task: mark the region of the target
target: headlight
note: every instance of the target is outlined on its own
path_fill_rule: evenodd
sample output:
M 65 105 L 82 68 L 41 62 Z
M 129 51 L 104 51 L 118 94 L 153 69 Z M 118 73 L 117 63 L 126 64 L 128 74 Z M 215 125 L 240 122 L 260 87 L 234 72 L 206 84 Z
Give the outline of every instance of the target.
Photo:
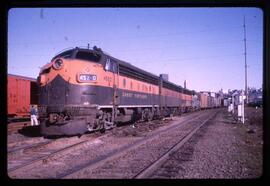
M 57 70 L 61 69 L 63 65 L 63 61 L 61 59 L 57 59 L 53 64 L 53 68 Z

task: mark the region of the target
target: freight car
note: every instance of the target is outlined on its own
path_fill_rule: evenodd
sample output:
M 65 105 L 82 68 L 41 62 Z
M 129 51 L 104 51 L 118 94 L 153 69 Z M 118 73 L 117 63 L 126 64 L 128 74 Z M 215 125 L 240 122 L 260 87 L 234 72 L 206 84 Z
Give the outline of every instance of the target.
M 8 118 L 19 117 L 30 117 L 29 113 L 30 109 L 30 105 L 37 105 L 38 103 L 38 86 L 36 82 L 36 79 L 17 75 L 9 74 L 8 75 L 7 91 L 8 109 L 8 114 L 7 112 Z
M 216 108 L 221 107 L 221 99 L 220 95 L 213 92 L 202 91 L 199 93 L 200 103 L 201 109 L 205 109 Z
M 54 57 L 51 61 L 42 68 L 39 74 L 38 81 L 40 93 L 39 102 L 39 116 L 41 133 L 45 136 L 52 135 L 73 135 L 82 134 L 88 131 L 94 131 L 99 130 L 103 131 L 114 127 L 119 123 L 134 121 L 140 119 L 145 121 L 170 115 L 171 114 L 178 114 L 192 110 L 192 91 L 188 90 L 165 79 L 162 75 L 158 76 L 136 67 L 128 63 L 115 58 L 102 51 L 100 48 L 86 49 L 78 47 L 64 51 Z
M 206 93 L 202 92 L 200 93 L 199 94 L 200 105 L 200 109 L 203 109 L 201 110 L 209 108 L 208 99 L 209 95 Z

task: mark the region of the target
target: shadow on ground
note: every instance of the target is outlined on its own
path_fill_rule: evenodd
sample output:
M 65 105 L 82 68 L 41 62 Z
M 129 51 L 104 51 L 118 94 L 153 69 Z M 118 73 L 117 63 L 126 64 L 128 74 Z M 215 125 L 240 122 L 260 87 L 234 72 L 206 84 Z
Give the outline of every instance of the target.
M 41 137 L 39 126 L 24 126 L 23 128 L 18 130 L 18 133 L 28 137 Z

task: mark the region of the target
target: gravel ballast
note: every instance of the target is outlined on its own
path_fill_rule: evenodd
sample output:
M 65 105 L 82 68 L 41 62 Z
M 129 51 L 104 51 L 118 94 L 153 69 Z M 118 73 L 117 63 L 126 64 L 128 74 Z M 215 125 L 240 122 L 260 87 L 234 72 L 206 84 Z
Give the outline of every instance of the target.
M 214 113 L 214 116 L 204 125 L 186 142 L 177 150 L 169 156 L 168 160 L 161 164 L 148 178 L 153 179 L 159 178 L 164 179 L 222 178 L 223 179 L 259 178 L 263 173 L 262 167 L 263 165 L 263 134 L 262 109 L 246 108 L 246 120 L 245 124 L 238 122 L 235 117 L 228 113 L 225 108 L 221 108 L 191 113 L 186 116 L 182 116 L 171 121 L 153 122 L 146 124 L 141 123 L 114 129 L 101 136 L 96 136 L 93 134 L 85 135 L 80 138 L 72 137 L 67 139 L 63 138 L 58 139 L 53 143 L 56 147 L 60 147 L 65 144 L 82 140 L 89 140 L 85 144 L 61 154 L 50 157 L 47 161 L 15 174 L 8 174 L 13 178 L 33 178 L 37 179 L 42 178 L 82 178 L 86 179 L 93 178 L 97 179 L 110 178 L 131 178 L 168 149 L 177 141 L 189 130 Z M 17 145 L 8 145 L 17 148 Z M 90 169 L 87 166 L 92 165 Z M 71 173 L 75 171 L 75 175 Z
M 245 124 L 234 122 L 233 118 L 228 114 L 226 110 L 218 114 L 214 121 L 205 126 L 188 141 L 178 152 L 174 154 L 172 159 L 166 163 L 158 170 L 155 173 L 151 178 L 172 178 L 176 179 L 189 178 L 203 178 L 201 179 L 212 178 L 232 179 L 239 178 L 259 178 L 263 172 L 262 167 L 263 163 L 262 148 L 263 144 L 262 137 L 262 120 L 254 119 L 260 113 L 254 113 L 257 111 L 252 108 L 247 108 L 247 120 Z

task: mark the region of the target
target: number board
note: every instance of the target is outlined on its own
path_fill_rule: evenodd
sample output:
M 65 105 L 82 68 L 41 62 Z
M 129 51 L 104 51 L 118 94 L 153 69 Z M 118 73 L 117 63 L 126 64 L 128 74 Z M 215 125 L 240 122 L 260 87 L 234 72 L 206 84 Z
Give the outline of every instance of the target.
M 78 79 L 79 79 L 80 82 L 87 82 L 96 81 L 97 80 L 97 76 L 96 75 L 88 74 L 80 74 Z

